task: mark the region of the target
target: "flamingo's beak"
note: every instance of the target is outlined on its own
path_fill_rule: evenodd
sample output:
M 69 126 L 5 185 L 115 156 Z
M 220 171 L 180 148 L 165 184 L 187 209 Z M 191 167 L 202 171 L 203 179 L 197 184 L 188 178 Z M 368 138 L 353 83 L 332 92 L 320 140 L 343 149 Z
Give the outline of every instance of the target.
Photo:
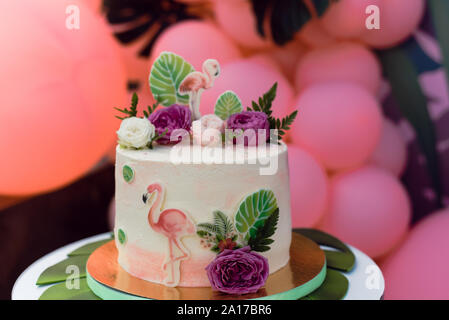
M 144 193 L 142 196 L 142 199 L 145 204 L 147 203 L 149 196 L 149 194 L 148 193 Z

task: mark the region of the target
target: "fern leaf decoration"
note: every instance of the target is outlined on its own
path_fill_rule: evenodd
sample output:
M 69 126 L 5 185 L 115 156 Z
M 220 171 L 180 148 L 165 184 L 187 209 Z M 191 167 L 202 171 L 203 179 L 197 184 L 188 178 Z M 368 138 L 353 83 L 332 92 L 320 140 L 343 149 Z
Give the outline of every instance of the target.
M 272 114 L 273 113 L 272 108 L 273 102 L 276 96 L 277 90 L 277 81 L 263 96 L 258 99 L 258 103 L 252 100 L 252 107 L 247 107 L 247 111 L 263 112 L 267 115 L 270 129 L 276 129 L 278 135 L 276 140 L 278 141 L 282 140 L 282 138 L 290 128 L 297 116 L 298 112 L 297 110 L 294 111 L 289 115 L 281 119 L 273 117 Z
M 205 231 L 211 234 L 216 234 L 217 232 L 215 225 L 214 225 L 210 223 L 201 223 L 197 225 L 197 228 L 201 230 Z
M 137 115 L 137 111 L 138 97 L 137 93 L 134 92 L 133 96 L 132 96 L 130 109 L 125 108 L 121 109 L 116 107 L 114 107 L 114 109 L 126 115 L 127 116 L 122 117 L 118 116 L 115 117 L 121 120 L 132 117 L 136 117 Z

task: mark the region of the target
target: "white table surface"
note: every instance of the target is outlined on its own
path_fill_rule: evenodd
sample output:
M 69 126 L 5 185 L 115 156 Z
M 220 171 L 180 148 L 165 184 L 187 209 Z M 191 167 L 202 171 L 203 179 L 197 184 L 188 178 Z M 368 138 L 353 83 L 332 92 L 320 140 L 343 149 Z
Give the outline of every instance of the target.
M 35 284 L 41 273 L 49 267 L 67 258 L 67 254 L 81 246 L 88 243 L 98 241 L 110 237 L 110 233 L 104 233 L 75 242 L 58 249 L 37 260 L 31 265 L 19 276 L 14 285 L 12 292 L 12 300 L 37 300 L 44 291 L 51 285 L 39 286 Z M 352 271 L 345 274 L 349 281 L 349 288 L 344 300 L 380 300 L 383 295 L 385 284 L 383 276 L 379 268 L 372 259 L 357 249 L 351 246 L 351 249 L 356 257 L 356 265 Z

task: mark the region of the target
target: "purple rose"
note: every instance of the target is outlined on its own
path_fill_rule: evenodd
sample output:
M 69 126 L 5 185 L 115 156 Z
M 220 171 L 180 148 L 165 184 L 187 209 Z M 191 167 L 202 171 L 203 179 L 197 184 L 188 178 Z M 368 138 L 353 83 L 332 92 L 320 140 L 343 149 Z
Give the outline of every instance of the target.
M 165 145 L 172 143 L 176 144 L 182 140 L 183 136 L 179 136 L 177 140 L 171 142 L 170 138 L 173 132 L 178 129 L 184 129 L 186 134 L 190 131 L 192 121 L 191 118 L 191 113 L 190 109 L 186 106 L 178 105 L 174 104 L 172 106 L 160 109 L 154 112 L 150 115 L 148 119 L 155 127 L 157 134 L 162 134 L 167 131 L 164 136 L 157 140 L 157 143 Z M 181 131 L 177 131 L 179 132 L 175 132 L 176 135 L 180 135 Z
M 244 135 L 238 136 L 234 139 L 234 143 L 239 143 L 240 145 L 243 141 L 245 146 L 255 146 L 259 144 L 258 137 L 258 130 L 260 129 L 266 131 L 266 140 L 268 140 L 270 136 L 268 117 L 264 112 L 248 111 L 244 111 L 242 112 L 233 114 L 228 118 L 227 123 L 227 129 L 231 129 L 236 130 L 241 129 Z M 245 139 L 244 141 L 241 139 Z
M 226 249 L 215 258 L 206 268 L 209 280 L 213 289 L 230 294 L 244 294 L 257 292 L 266 282 L 269 272 L 268 259 L 255 252 L 251 251 L 250 246 L 234 250 Z

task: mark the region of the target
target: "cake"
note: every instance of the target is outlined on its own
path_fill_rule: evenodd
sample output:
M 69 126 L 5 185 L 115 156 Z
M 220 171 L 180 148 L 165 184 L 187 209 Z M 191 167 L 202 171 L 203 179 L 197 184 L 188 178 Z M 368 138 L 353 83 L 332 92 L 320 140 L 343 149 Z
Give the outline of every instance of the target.
M 276 84 L 245 112 L 237 95 L 231 91 L 225 92 L 218 98 L 214 114 L 200 116 L 200 92 L 211 87 L 220 70 L 218 62 L 212 59 L 206 60 L 202 72 L 194 71 L 192 66 L 181 57 L 164 51 L 155 62 L 150 73 L 150 88 L 158 103 L 147 108 L 141 117 L 136 116 L 138 99 L 135 94 L 130 108 L 118 109 L 124 117 L 119 130 L 115 172 L 116 188 L 116 214 L 114 231 L 119 265 L 132 276 L 166 286 L 209 287 L 230 294 L 243 294 L 257 291 L 262 287 L 268 276 L 288 264 L 291 239 L 291 218 L 287 146 L 279 140 L 294 120 L 296 113 L 278 120 L 271 117 L 271 104 L 276 94 Z

